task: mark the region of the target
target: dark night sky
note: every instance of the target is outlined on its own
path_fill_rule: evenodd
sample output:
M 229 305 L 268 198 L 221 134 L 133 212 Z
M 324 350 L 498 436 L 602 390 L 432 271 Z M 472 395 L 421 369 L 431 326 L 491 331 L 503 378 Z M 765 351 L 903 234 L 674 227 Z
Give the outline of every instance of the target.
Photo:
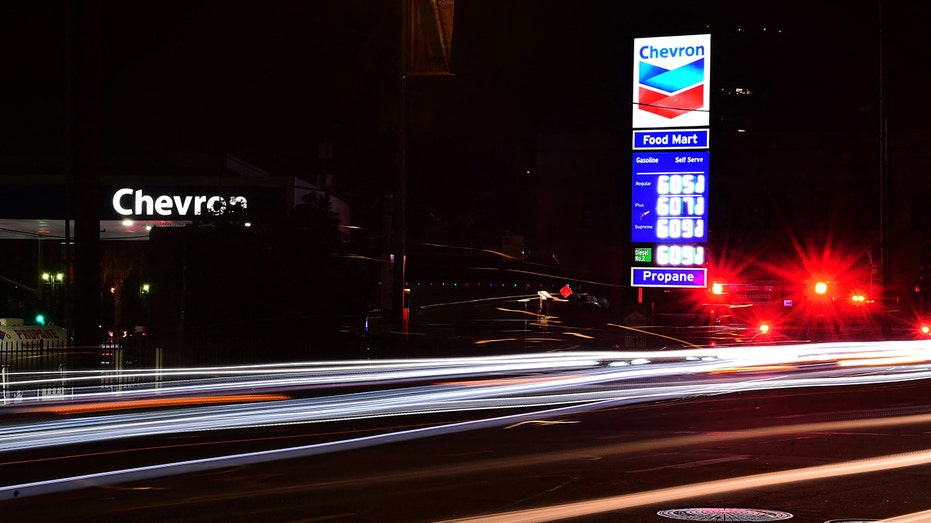
M 718 88 L 751 87 L 764 102 L 758 116 L 765 124 L 803 127 L 869 125 L 878 100 L 878 3 L 864 8 L 813 7 L 813 2 L 680 2 L 637 4 L 607 0 L 458 0 L 453 45 L 453 78 L 414 78 L 409 86 L 411 174 L 436 178 L 437 171 L 478 182 L 452 184 L 452 189 L 472 190 L 531 163 L 534 136 L 547 133 L 629 132 L 632 38 L 712 31 L 715 47 L 713 84 Z M 122 157 L 157 165 L 169 158 L 200 153 L 233 153 L 275 174 L 312 176 L 322 168 L 317 160 L 317 143 L 333 140 L 337 188 L 364 193 L 369 182 L 392 176 L 390 119 L 396 108 L 397 2 L 364 0 L 212 1 L 161 1 L 101 1 L 100 112 L 104 156 L 119 166 Z M 62 0 L 8 1 L 0 9 L 0 36 L 4 75 L 0 114 L 0 173 L 56 172 L 63 163 L 65 124 L 65 14 Z M 922 25 L 927 18 L 912 3 L 884 3 L 887 108 L 892 126 L 925 125 L 929 106 L 921 95 L 929 57 Z

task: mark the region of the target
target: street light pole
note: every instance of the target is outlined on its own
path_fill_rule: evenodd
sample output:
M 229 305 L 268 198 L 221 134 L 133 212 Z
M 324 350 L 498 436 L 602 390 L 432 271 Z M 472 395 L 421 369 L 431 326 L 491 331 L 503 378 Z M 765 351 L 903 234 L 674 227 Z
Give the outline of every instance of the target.
M 58 272 L 54 274 L 47 272 L 43 272 L 41 275 L 42 282 L 50 287 L 50 298 L 49 307 L 54 319 L 58 322 L 62 321 L 64 314 L 59 314 L 61 307 L 59 307 L 59 301 L 61 301 L 61 297 L 59 292 L 55 292 L 57 287 L 62 287 L 65 282 L 64 273 Z

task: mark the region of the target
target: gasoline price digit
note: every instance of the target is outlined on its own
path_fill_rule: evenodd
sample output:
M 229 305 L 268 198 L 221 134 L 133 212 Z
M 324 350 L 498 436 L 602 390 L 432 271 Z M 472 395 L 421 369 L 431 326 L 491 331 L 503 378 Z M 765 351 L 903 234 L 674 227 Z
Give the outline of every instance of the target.
M 681 220 L 680 233 L 676 238 L 693 238 L 694 230 L 694 225 L 692 220 Z
M 688 216 L 699 216 L 704 215 L 705 205 L 703 196 L 661 196 L 657 198 L 657 212 L 659 216 L 680 216 L 684 214 Z
M 682 245 L 658 245 L 656 249 L 657 257 L 655 262 L 659 265 L 684 266 L 704 265 L 704 246 Z
M 662 239 L 703 239 L 705 234 L 704 225 L 704 220 L 700 219 L 678 218 L 661 218 L 657 220 L 656 231 L 656 237 Z
M 680 174 L 674 175 L 660 175 L 657 180 L 657 193 L 663 195 L 680 195 L 703 194 L 705 191 L 705 175 Z

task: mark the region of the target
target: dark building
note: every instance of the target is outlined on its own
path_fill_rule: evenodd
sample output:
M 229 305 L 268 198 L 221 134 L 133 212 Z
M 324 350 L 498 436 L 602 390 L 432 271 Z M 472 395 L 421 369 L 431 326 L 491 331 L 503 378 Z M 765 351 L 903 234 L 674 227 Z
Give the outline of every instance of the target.
M 100 281 L 99 340 L 108 343 L 145 331 L 152 345 L 171 350 L 173 356 L 193 343 L 182 334 L 182 325 L 209 331 L 209 337 L 220 339 L 220 332 L 238 331 L 241 324 L 280 316 L 289 309 L 270 291 L 293 288 L 296 281 L 327 280 L 312 271 L 317 267 L 309 260 L 288 275 L 257 259 L 260 253 L 268 257 L 266 243 L 256 245 L 257 237 L 272 245 L 266 234 L 278 234 L 280 242 L 324 250 L 323 232 L 316 232 L 307 223 L 329 228 L 333 236 L 325 238 L 330 247 L 350 240 L 350 207 L 325 188 L 295 178 L 277 178 L 238 158 L 229 156 L 201 164 L 192 160 L 189 175 L 181 176 L 182 166 L 155 176 L 150 166 L 145 174 L 129 167 L 124 174 L 102 175 L 98 192 Z M 0 235 L 6 255 L 2 259 L 4 317 L 20 317 L 31 324 L 42 314 L 42 320 L 71 328 L 73 309 L 88 306 L 73 295 L 73 283 L 83 276 L 73 266 L 74 218 L 69 218 L 69 185 L 61 175 L 4 176 L 2 189 L 9 202 L 0 213 Z M 321 206 L 321 218 L 310 217 L 301 228 L 289 222 L 308 205 Z M 207 304 L 216 314 L 196 314 L 196 303 Z M 313 300 L 313 293 L 304 288 L 306 300 Z M 263 291 L 267 301 L 258 300 Z

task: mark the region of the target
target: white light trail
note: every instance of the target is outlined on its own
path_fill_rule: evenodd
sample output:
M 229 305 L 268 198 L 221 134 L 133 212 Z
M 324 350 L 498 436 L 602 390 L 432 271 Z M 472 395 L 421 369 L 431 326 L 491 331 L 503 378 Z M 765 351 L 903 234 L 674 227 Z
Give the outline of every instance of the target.
M 250 393 L 317 387 L 328 388 L 364 384 L 372 391 L 273 401 L 191 406 L 169 410 L 85 415 L 42 422 L 19 422 L 12 416 L 0 429 L 0 452 L 166 434 L 302 423 L 325 423 L 357 419 L 411 416 L 432 413 L 472 412 L 519 409 L 521 413 L 411 431 L 391 432 L 365 438 L 336 441 L 294 449 L 281 449 L 243 459 L 271 460 L 343 448 L 523 422 L 544 420 L 575 413 L 643 403 L 754 390 L 870 384 L 931 378 L 931 369 L 927 363 L 930 341 L 913 342 L 849 343 L 688 349 L 665 351 L 604 351 L 532 354 L 494 357 L 311 363 L 163 371 L 134 374 L 134 378 L 171 375 L 173 379 L 164 382 L 89 386 L 107 373 L 78 373 L 72 382 L 55 372 L 34 381 L 41 386 L 84 383 L 67 396 L 75 401 L 102 402 L 119 399 L 121 408 L 134 399 L 212 394 L 231 394 L 249 389 Z M 170 464 L 145 470 L 145 474 L 178 473 L 200 467 L 228 465 L 228 456 L 174 467 Z M 882 361 L 920 361 L 920 365 L 842 366 L 845 361 L 878 359 Z M 5 409 L 12 413 L 48 403 L 37 397 L 31 401 L 8 402 Z M 6 493 L 23 485 L 4 487 Z M 60 486 L 64 480 L 50 480 Z

